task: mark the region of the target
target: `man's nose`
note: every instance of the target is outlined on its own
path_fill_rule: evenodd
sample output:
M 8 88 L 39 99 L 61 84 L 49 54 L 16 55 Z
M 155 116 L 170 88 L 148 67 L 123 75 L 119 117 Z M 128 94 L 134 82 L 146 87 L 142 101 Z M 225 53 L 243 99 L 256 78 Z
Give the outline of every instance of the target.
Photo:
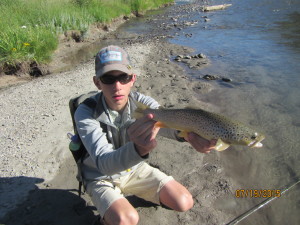
M 119 81 L 115 81 L 113 85 L 114 89 L 119 90 L 120 89 L 122 85 Z

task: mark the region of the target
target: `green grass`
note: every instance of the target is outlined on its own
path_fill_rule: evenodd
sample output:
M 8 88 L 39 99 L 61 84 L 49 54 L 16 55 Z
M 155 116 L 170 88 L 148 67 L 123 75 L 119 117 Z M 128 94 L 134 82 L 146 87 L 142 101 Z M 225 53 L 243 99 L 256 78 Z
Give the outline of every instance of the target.
M 50 60 L 52 54 L 58 45 L 58 35 L 69 30 L 77 30 L 84 34 L 92 24 L 108 22 L 117 17 L 148 10 L 159 7 L 163 4 L 174 2 L 171 0 L 12 0 L 0 0 L 0 66 L 6 64 L 13 65 L 22 62 L 30 62 L 34 61 L 38 63 L 44 63 Z

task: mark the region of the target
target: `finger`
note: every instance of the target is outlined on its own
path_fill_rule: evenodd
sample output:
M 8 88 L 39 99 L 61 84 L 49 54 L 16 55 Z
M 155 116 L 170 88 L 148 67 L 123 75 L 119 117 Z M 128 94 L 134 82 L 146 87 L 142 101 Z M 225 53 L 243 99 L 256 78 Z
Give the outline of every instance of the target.
M 129 128 L 133 129 L 134 130 L 138 127 L 145 123 L 145 122 L 150 121 L 152 120 L 153 116 L 152 114 L 148 114 L 146 115 L 141 118 L 137 120 L 132 124 L 131 124 Z
M 209 141 L 196 134 L 192 132 L 191 131 L 188 135 L 188 141 L 193 147 L 194 148 L 199 152 L 206 153 L 210 152 L 215 146 L 214 143 L 214 141 Z
M 138 129 L 143 126 L 146 127 L 143 129 L 147 129 L 147 127 L 151 126 L 156 122 L 151 120 L 153 117 L 153 115 L 151 114 L 147 114 L 149 115 L 146 115 L 140 119 L 136 120 L 128 129 L 129 132 L 135 135 L 137 135 L 142 131 L 140 130 Z
M 154 126 L 152 130 L 150 140 L 152 140 L 150 141 L 155 140 L 156 137 L 160 129 L 160 127 L 156 127 L 154 123 Z
M 143 139 L 148 141 L 148 142 L 155 138 L 156 135 L 154 134 L 153 133 L 154 128 L 155 130 L 154 125 L 152 125 L 150 126 L 137 136 L 138 138 Z
M 142 152 L 140 151 L 138 151 L 144 155 L 143 152 L 146 153 L 150 153 L 148 152 L 152 150 L 150 149 L 154 149 L 157 145 L 157 142 L 155 138 L 154 139 L 152 134 L 150 134 L 147 136 L 141 137 L 134 140 L 135 145 L 139 147 L 140 150 L 142 150 Z
M 133 136 L 137 137 L 142 136 L 147 136 L 151 134 L 153 127 L 154 129 L 155 123 L 156 122 L 149 120 L 151 121 L 143 122 L 145 123 L 138 125 L 140 126 L 136 126 L 129 128 L 129 132 L 130 136 L 132 136 L 133 138 Z
M 197 144 L 201 144 L 203 146 L 208 146 L 209 148 L 210 144 L 210 141 L 209 141 L 198 135 L 195 133 L 192 132 L 188 133 L 188 139 L 190 143 Z
M 153 119 L 154 115 L 153 117 L 153 114 L 148 114 L 146 115 L 141 118 L 137 120 L 136 120 L 135 124 L 138 125 L 142 124 L 148 121 Z
M 215 150 L 216 145 L 217 141 L 216 139 L 212 139 L 214 140 L 210 140 L 209 150 L 210 149 L 211 150 Z
M 216 146 L 217 142 L 217 140 L 216 139 L 212 139 L 211 141 L 210 139 L 210 146 Z
M 138 136 L 132 138 L 131 141 L 132 141 L 138 145 L 142 147 L 147 147 L 145 148 L 151 149 L 155 148 L 157 144 L 156 139 L 155 139 L 157 134 L 158 134 L 160 128 L 155 126 L 155 124 L 153 124 L 150 128 L 146 130 L 141 134 Z
M 154 137 L 153 139 L 153 134 L 152 133 L 150 134 L 146 137 L 143 139 L 143 145 L 151 147 L 149 146 L 151 146 L 156 143 L 156 141 Z

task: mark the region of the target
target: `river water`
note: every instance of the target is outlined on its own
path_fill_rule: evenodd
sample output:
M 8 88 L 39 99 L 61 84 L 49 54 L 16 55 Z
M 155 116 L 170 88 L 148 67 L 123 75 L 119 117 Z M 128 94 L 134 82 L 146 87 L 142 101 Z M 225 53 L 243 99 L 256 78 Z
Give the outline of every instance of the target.
M 206 74 L 212 74 L 226 77 L 232 79 L 232 83 L 210 81 L 214 88 L 211 92 L 198 96 L 200 100 L 214 104 L 225 114 L 251 125 L 263 131 L 266 136 L 261 149 L 247 149 L 240 147 L 233 147 L 228 151 L 217 153 L 218 158 L 223 164 L 227 174 L 239 189 L 258 190 L 282 190 L 288 186 L 299 181 L 300 171 L 299 155 L 300 145 L 300 39 L 300 0 L 235 0 L 227 1 L 216 0 L 205 2 L 211 5 L 228 3 L 233 5 L 225 10 L 209 12 L 190 11 L 187 15 L 182 15 L 181 20 L 199 22 L 193 26 L 187 26 L 168 40 L 173 43 L 194 48 L 196 53 L 204 53 L 211 61 L 211 65 L 199 71 L 186 69 L 188 75 L 197 79 Z M 283 195 L 260 210 L 252 214 L 238 224 L 300 224 L 300 183 Z M 252 197 L 242 198 L 235 197 L 234 193 L 225 200 L 235 204 L 227 204 L 222 201 L 213 202 L 216 207 L 225 212 L 232 212 L 238 216 L 265 199 Z M 144 19 L 126 25 L 127 31 L 146 33 L 148 29 Z M 188 4 L 203 4 L 203 1 L 177 1 L 177 5 Z

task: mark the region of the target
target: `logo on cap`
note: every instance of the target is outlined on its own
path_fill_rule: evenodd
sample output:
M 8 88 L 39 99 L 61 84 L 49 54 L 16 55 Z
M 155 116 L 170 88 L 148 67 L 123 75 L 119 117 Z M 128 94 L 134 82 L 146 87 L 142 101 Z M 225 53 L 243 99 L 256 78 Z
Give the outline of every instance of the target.
M 122 53 L 117 51 L 108 51 L 106 52 L 105 52 L 99 55 L 101 63 L 105 63 L 113 61 L 122 61 Z

